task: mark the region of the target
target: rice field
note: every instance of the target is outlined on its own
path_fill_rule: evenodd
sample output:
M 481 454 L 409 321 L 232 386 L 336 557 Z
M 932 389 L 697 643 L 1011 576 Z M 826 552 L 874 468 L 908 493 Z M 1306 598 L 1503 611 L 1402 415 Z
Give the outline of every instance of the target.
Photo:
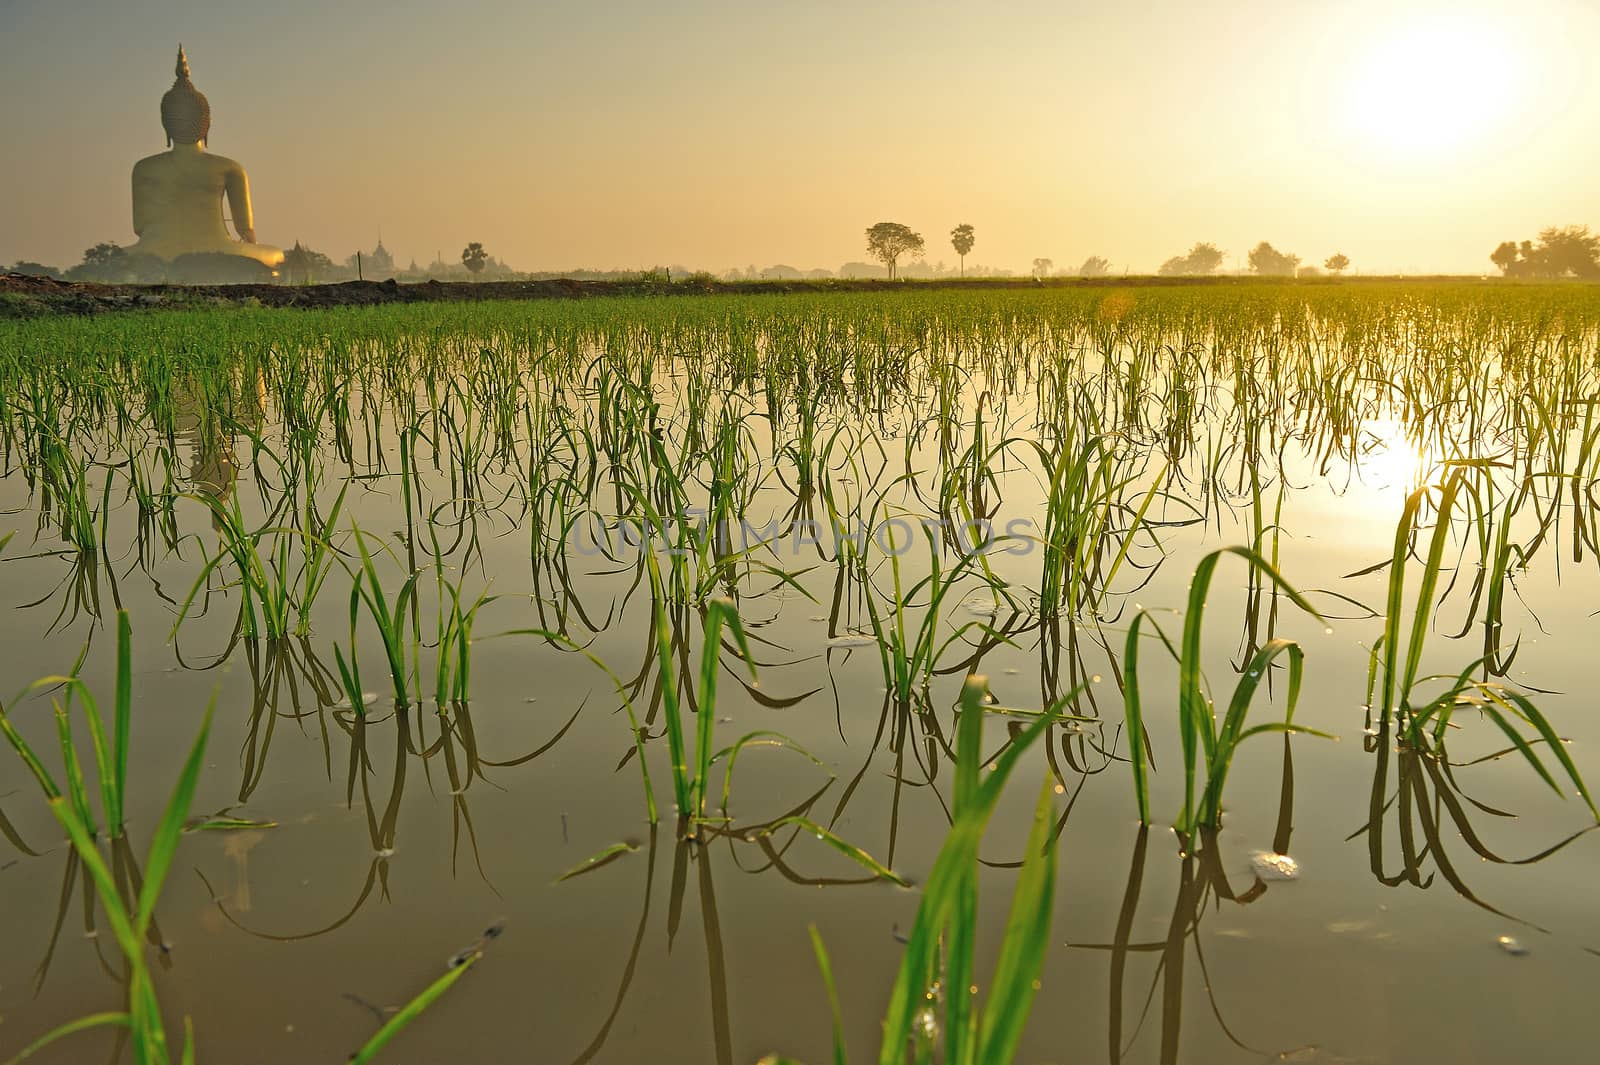
M 1427 1062 L 1576 1061 L 1593 1053 L 1586 994 L 1600 963 L 1600 920 L 1587 891 L 1600 869 L 1592 663 L 1600 594 L 1600 289 L 1578 284 L 1260 284 L 633 298 L 288 311 L 238 308 L 0 322 L 0 926 L 0 1060 L 717 1062 Z

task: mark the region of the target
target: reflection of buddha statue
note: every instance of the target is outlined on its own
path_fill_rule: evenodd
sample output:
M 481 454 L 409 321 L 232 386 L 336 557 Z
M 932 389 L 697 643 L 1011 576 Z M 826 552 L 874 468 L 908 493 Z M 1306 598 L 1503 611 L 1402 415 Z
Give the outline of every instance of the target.
M 173 428 L 177 439 L 190 443 L 188 474 L 194 491 L 225 507 L 235 489 L 241 466 L 235 450 L 234 424 L 258 431 L 264 423 L 267 404 L 267 394 L 264 373 L 258 368 L 253 378 L 234 379 L 226 394 L 215 394 L 196 386 L 191 379 L 180 376 L 172 380 L 174 407 Z M 213 508 L 211 525 L 220 532 L 221 519 Z
M 271 270 L 283 261 L 284 255 L 280 248 L 256 243 L 247 176 L 243 167 L 233 160 L 205 152 L 210 125 L 209 101 L 192 84 L 186 57 L 180 45 L 176 66 L 176 81 L 161 100 L 161 116 L 170 150 L 138 161 L 132 171 L 133 227 L 140 239 L 130 252 L 148 255 L 170 262 L 186 255 L 235 257 L 254 261 Z M 221 201 L 225 194 L 241 242 L 230 238 L 222 216 Z

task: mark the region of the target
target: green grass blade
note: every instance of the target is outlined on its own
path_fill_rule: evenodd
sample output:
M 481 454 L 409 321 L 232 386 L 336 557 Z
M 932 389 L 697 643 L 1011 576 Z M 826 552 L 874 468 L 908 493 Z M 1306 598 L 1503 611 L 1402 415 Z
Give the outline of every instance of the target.
M 467 956 L 461 963 L 447 972 L 408 1003 L 375 1033 L 350 1061 L 350 1065 L 368 1065 L 389 1042 L 451 988 L 467 971 L 481 960 L 482 956 L 480 952 Z
M 1399 693 L 1401 700 L 1407 699 L 1416 678 L 1429 624 L 1433 618 L 1434 596 L 1443 562 L 1443 556 L 1451 531 L 1450 516 L 1454 501 L 1463 481 L 1461 473 L 1456 470 L 1444 481 L 1427 559 L 1418 590 L 1409 644 L 1407 648 L 1405 669 Z
M 683 725 L 672 656 L 672 644 L 665 604 L 665 593 L 658 564 L 653 553 L 646 548 L 645 558 L 651 586 L 658 676 L 662 691 L 663 706 L 673 778 L 675 805 L 680 818 L 693 816 L 690 779 L 687 766 Z
M 1138 680 L 1140 625 L 1147 615 L 1141 611 L 1131 622 L 1125 644 L 1124 671 L 1124 702 L 1130 765 L 1140 822 L 1146 825 L 1150 824 L 1148 774 L 1142 704 Z
M 841 1011 L 829 956 L 819 932 L 814 924 L 807 927 L 829 1003 L 832 1022 L 833 1048 L 833 1065 L 846 1065 L 846 1055 Z
M 112 766 L 113 780 L 110 796 L 115 802 L 115 809 L 107 811 L 110 832 L 115 837 L 122 835 L 131 729 L 132 667 L 131 662 L 131 624 L 127 610 L 119 610 L 117 617 L 117 653 L 115 697 L 114 701 Z
M 138 936 L 143 936 L 153 916 L 155 906 L 173 859 L 203 766 L 204 755 L 216 699 L 214 692 L 205 711 L 200 728 L 161 821 L 152 839 L 146 862 L 143 885 L 139 897 L 135 925 Z
M 80 1032 L 100 1027 L 111 1026 L 129 1027 L 131 1019 L 128 1013 L 121 1012 L 102 1012 L 69 1021 L 29 1044 L 18 1054 L 9 1060 L 5 1065 L 16 1065 L 61 1039 Z
M 977 790 L 982 759 L 981 742 L 986 690 L 969 677 L 963 689 L 960 704 L 960 716 L 957 726 L 956 758 L 953 803 L 954 816 L 959 816 L 970 804 Z
M 1035 986 L 1049 942 L 1049 931 L 1053 908 L 1056 865 L 1052 779 L 1047 775 L 1041 788 L 1028 841 L 994 975 L 986 1001 L 979 1042 L 978 1060 L 984 1063 L 1013 1061 L 1036 991 Z
M 623 841 L 611 845 L 562 873 L 552 883 L 559 883 L 593 871 L 639 849 L 639 844 L 631 841 Z
M 11 723 L 3 705 L 0 705 L 0 730 L 38 782 L 47 800 L 59 798 L 61 793 L 53 778 L 31 747 L 15 729 Z
M 826 828 L 808 819 L 796 815 L 783 817 L 769 824 L 763 831 L 767 835 L 786 825 L 795 825 L 811 833 L 830 847 L 879 877 L 903 887 L 911 887 L 910 883 L 880 863 L 864 850 L 844 840 Z

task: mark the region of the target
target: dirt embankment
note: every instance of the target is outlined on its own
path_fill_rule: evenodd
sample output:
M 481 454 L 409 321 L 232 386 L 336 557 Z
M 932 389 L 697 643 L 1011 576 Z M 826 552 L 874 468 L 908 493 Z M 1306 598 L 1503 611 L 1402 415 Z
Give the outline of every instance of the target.
M 616 281 L 558 279 L 525 281 L 399 283 L 395 281 L 358 281 L 313 285 L 251 284 L 195 286 L 170 284 L 120 285 L 72 282 L 8 273 L 0 275 L 0 319 L 62 314 L 88 314 L 158 308 L 192 308 L 212 306 L 257 306 L 308 309 L 421 302 L 595 298 L 599 297 L 819 292 L 913 292 L 934 289 L 1027 289 L 1047 287 L 1085 287 L 1227 285 L 1259 284 L 1262 279 L 1230 277 L 1194 278 L 1126 277 L 1089 279 L 1069 278 L 1002 278 L 899 281 L 849 279 L 723 282 L 696 276 L 681 280 L 647 279 Z M 1285 283 L 1348 283 L 1359 279 L 1329 279 Z
M 0 275 L 0 316 L 14 317 L 41 314 L 87 314 L 155 308 L 191 308 L 213 306 L 254 306 L 300 308 L 321 308 L 415 302 L 563 298 L 649 292 L 652 287 L 645 283 L 582 282 L 563 280 L 524 282 L 445 283 L 400 284 L 394 281 L 372 282 L 357 281 L 305 286 L 269 284 L 193 285 L 162 284 L 132 285 L 70 282 L 15 274 Z M 674 292 L 686 286 L 673 285 Z

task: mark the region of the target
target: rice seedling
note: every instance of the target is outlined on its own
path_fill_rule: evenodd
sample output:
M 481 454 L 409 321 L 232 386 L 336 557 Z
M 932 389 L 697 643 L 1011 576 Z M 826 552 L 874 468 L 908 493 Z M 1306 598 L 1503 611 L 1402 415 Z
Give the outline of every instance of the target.
M 98 829 L 85 782 L 84 766 L 67 723 L 68 708 L 56 704 L 65 787 L 59 787 L 39 756 L 15 727 L 4 707 L 0 705 L 0 730 L 39 786 L 88 877 L 127 966 L 127 1004 L 124 1010 L 96 1013 L 66 1023 L 27 1044 L 12 1061 L 20 1062 L 67 1037 L 106 1026 L 126 1029 L 134 1060 L 142 1065 L 166 1065 L 175 1060 L 149 968 L 147 946 L 161 894 L 189 816 L 202 768 L 215 706 L 214 694 L 150 843 L 140 875 L 130 884 L 122 859 L 108 865 L 97 839 Z M 88 689 L 74 676 L 43 678 L 29 690 L 66 683 L 82 702 L 89 723 L 101 788 L 101 815 L 114 843 L 122 837 L 131 714 L 131 626 L 125 611 L 119 612 L 113 742 L 107 746 L 102 719 Z M 401 1009 L 368 1041 L 352 1060 L 367 1062 L 441 996 L 482 956 L 483 941 L 459 956 L 449 970 Z M 193 1024 L 185 1017 L 183 1041 L 176 1059 L 189 1064 L 197 1060 Z M 238 819 L 208 819 L 197 827 L 228 830 L 263 827 L 265 823 Z
M 1476 710 L 1493 723 L 1542 780 L 1559 795 L 1566 794 L 1535 749 L 1534 743 L 1542 743 L 1598 821 L 1600 813 L 1558 733 L 1529 697 L 1507 686 L 1471 677 L 1487 660 L 1477 659 L 1454 676 L 1419 676 L 1425 643 L 1435 610 L 1436 594 L 1451 533 L 1451 516 L 1470 469 L 1482 467 L 1478 462 L 1453 462 L 1439 487 L 1434 523 L 1407 628 L 1405 621 L 1406 570 L 1413 540 L 1419 536 L 1420 509 L 1433 492 L 1427 485 L 1409 495 L 1397 527 L 1389 571 L 1383 632 L 1373 646 L 1367 698 L 1385 727 L 1392 725 L 1397 736 L 1415 747 L 1429 741 L 1442 749 L 1454 714 L 1464 709 Z M 1434 680 L 1446 680 L 1443 689 L 1428 697 L 1418 692 L 1418 684 Z M 1504 569 L 1506 550 L 1503 541 L 1493 549 L 1493 568 Z M 1530 741 L 1517 726 L 1531 727 L 1537 738 Z
M 353 583 L 349 599 L 350 653 L 347 661 L 339 647 L 335 647 L 336 662 L 352 706 L 360 713 L 366 702 L 360 681 L 356 634 L 363 605 L 377 628 L 384 651 L 396 707 L 411 705 L 411 684 L 420 667 L 408 650 L 406 635 L 408 607 L 414 600 L 420 572 L 413 570 L 400 587 L 392 603 L 388 599 L 363 535 L 358 527 L 351 526 L 360 561 L 359 567 L 352 572 Z
M 1174 647 L 1148 612 L 1142 611 L 1130 622 L 1124 653 L 1124 698 L 1131 774 L 1141 823 L 1150 824 L 1146 712 L 1138 675 L 1142 625 L 1148 620 L 1163 645 L 1178 663 L 1178 724 L 1184 774 L 1184 803 L 1174 827 L 1186 837 L 1202 827 L 1220 827 L 1223 795 L 1228 771 L 1241 743 L 1253 736 L 1271 732 L 1325 734 L 1292 723 L 1303 676 L 1304 651 L 1298 643 L 1280 638 L 1268 641 L 1251 657 L 1236 685 L 1220 723 L 1204 685 L 1202 666 L 1203 621 L 1214 572 L 1224 555 L 1234 554 L 1271 581 L 1278 591 L 1312 617 L 1320 621 L 1320 613 L 1262 557 L 1248 548 L 1235 547 L 1216 550 L 1201 558 L 1190 585 L 1180 646 Z M 1262 682 L 1280 659 L 1289 667 L 1284 720 L 1245 727 L 1249 711 Z
M 1003 789 L 1021 756 L 1056 719 L 1054 710 L 1043 712 L 992 759 L 993 767 L 983 776 L 982 725 L 988 696 L 985 678 L 970 675 L 963 686 L 957 737 L 957 769 L 952 826 L 928 876 L 885 1015 L 883 1039 L 878 1058 L 882 1065 L 931 1060 L 939 1032 L 944 1033 L 943 1060 L 955 1063 L 1004 1063 L 1012 1060 L 1031 1009 L 1048 939 L 1057 862 L 1051 782 L 1047 776 L 1037 802 L 995 968 L 982 1004 L 967 989 L 975 987 L 975 928 L 978 916 L 977 849 Z M 834 1018 L 834 1060 L 845 1061 L 836 990 L 827 951 L 813 927 L 812 940 Z
M 973 864 L 976 762 L 965 748 L 971 720 L 1006 712 L 1014 746 L 1038 722 L 994 706 L 942 726 L 938 693 L 961 675 L 988 672 L 1004 694 L 1034 671 L 1054 724 L 1042 761 L 1072 795 L 1124 759 L 1146 824 L 1155 758 L 1176 725 L 1186 854 L 1173 940 L 1153 945 L 1175 987 L 1197 909 L 1226 886 L 1212 876 L 1215 826 L 1255 761 L 1236 759 L 1246 738 L 1323 724 L 1360 698 L 1359 675 L 1309 686 L 1301 646 L 1278 636 L 1286 603 L 1321 620 L 1280 575 L 1334 556 L 1327 513 L 1382 517 L 1387 592 L 1367 668 L 1374 737 L 1386 749 L 1377 838 L 1408 837 L 1402 878 L 1421 883 L 1453 830 L 1485 861 L 1500 855 L 1456 809 L 1447 749 L 1485 736 L 1552 786 L 1585 798 L 1580 751 L 1561 740 L 1555 682 L 1512 670 L 1566 669 L 1582 635 L 1573 615 L 1596 575 L 1600 309 L 1583 287 L 1362 283 L 916 291 L 395 306 L 286 314 L 244 309 L 0 322 L 0 477 L 21 528 L 0 563 L 31 600 L 92 637 L 107 604 L 165 602 L 184 641 L 222 603 L 235 630 L 206 668 L 246 660 L 240 798 L 270 795 L 287 747 L 275 724 L 294 723 L 332 782 L 335 742 L 349 738 L 346 803 L 360 790 L 374 852 L 361 899 L 386 898 L 406 764 L 444 765 L 452 812 L 451 872 L 463 839 L 483 865 L 466 791 L 490 772 L 497 787 L 595 713 L 570 687 L 586 661 L 603 670 L 630 728 L 616 769 L 635 759 L 650 823 L 669 806 L 679 820 L 668 940 L 697 860 L 717 1058 L 731 1056 L 730 994 L 707 857 L 716 842 L 793 881 L 830 886 L 895 879 L 905 837 L 951 826 L 947 850 Z M 1027 992 L 997 976 L 985 1005 L 947 990 L 972 984 L 975 881 L 948 859 L 891 1025 L 894 1058 L 999 1061 L 1011 1055 Z M 126 840 L 127 739 L 140 718 L 94 705 L 76 669 L 47 683 L 82 765 L 56 773 L 63 810 L 115 848 L 106 864 L 135 923 L 137 864 Z M 1244 620 L 1226 697 L 1209 687 L 1203 617 L 1217 610 L 1216 541 L 1242 543 Z M 828 781 L 764 821 L 744 816 L 765 747 Z M 489 617 L 535 640 L 510 674 L 483 666 L 481 635 Z M 544 744 L 524 759 L 491 760 L 475 748 L 486 717 L 496 733 L 528 723 Z M 1052 832 L 1024 854 L 1016 920 L 1037 920 Z M 807 876 L 788 849 L 814 840 L 855 866 L 856 879 Z M 348 593 L 348 625 L 323 668 L 308 638 Z M 1105 719 L 1080 682 L 1099 672 L 1121 680 L 1124 712 Z M 573 696 L 552 721 L 508 710 L 529 688 Z M 1177 692 L 1152 697 L 1152 640 L 1176 661 Z M 362 689 L 380 647 L 394 717 Z M 858 741 L 864 726 L 872 742 L 840 790 L 830 768 Z M 398 744 L 388 795 L 372 782 L 379 740 Z M 72 850 L 60 916 L 94 875 Z M 1171 564 L 1197 570 L 1181 602 L 1162 604 Z M 1005 974 L 1034 970 L 1031 939 L 1001 951 Z M 617 843 L 571 874 L 635 864 Z M 8 845 L 39 849 L 34 826 L 0 820 Z M 882 828 L 888 820 L 885 862 L 850 843 Z M 1020 517 L 1034 538 L 970 536 Z M 588 791 L 633 785 L 561 766 Z M 643 643 L 625 681 L 602 663 Z M 1182 636 L 1163 633 L 1162 605 L 1183 606 Z M 796 697 L 769 695 L 762 683 L 803 675 Z M 1163 1055 L 1179 1055 L 1178 1026 L 1163 1015 Z
M 926 524 L 891 513 L 880 524 L 868 524 L 867 528 L 877 527 L 884 559 L 878 565 L 889 570 L 887 596 L 879 592 L 870 560 L 874 537 L 861 533 L 840 537 L 841 560 L 853 570 L 861 585 L 867 618 L 882 667 L 885 685 L 897 707 L 925 705 L 934 672 L 946 650 L 968 634 L 986 628 L 980 619 L 971 619 L 944 631 L 947 603 L 969 576 L 975 575 L 997 599 L 1005 594 L 1003 580 L 981 570 L 980 559 L 993 546 L 985 541 L 972 544 L 946 568 L 937 537 Z M 919 530 L 927 548 L 928 574 L 913 581 L 903 572 L 901 556 L 909 551 Z

